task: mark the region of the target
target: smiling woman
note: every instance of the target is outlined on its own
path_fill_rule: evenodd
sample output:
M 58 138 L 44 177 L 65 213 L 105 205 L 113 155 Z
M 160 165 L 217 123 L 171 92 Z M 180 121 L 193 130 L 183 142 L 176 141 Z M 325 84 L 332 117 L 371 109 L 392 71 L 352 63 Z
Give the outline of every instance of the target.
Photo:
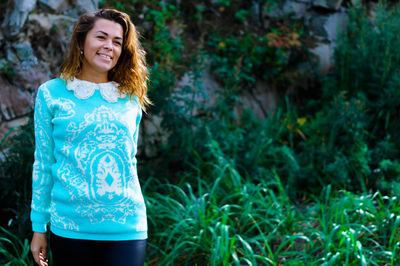
M 53 256 L 53 265 L 144 265 L 147 234 L 146 209 L 137 175 L 136 156 L 139 127 L 143 109 L 150 103 L 146 95 L 148 73 L 145 62 L 145 54 L 138 40 L 138 35 L 127 14 L 115 10 L 105 9 L 92 14 L 85 14 L 80 17 L 72 34 L 69 52 L 61 68 L 60 77 L 46 82 L 38 88 L 35 106 L 35 161 L 33 167 L 31 218 L 34 233 L 31 245 L 31 250 L 35 260 L 40 265 L 47 265 L 47 226 L 50 225 L 50 245 Z
M 112 21 L 104 19 L 99 19 L 95 22 L 94 26 L 87 34 L 83 49 L 81 52 L 84 56 L 82 64 L 82 70 L 77 76 L 79 79 L 91 81 L 97 83 L 108 82 L 108 71 L 112 69 L 117 63 L 122 51 L 123 33 L 122 25 Z
M 147 96 L 147 87 L 148 71 L 145 60 L 145 52 L 140 43 L 138 33 L 135 27 L 127 14 L 117 11 L 101 10 L 93 14 L 85 14 L 80 17 L 75 27 L 72 35 L 68 54 L 60 70 L 60 74 L 65 81 L 72 80 L 82 74 L 84 61 L 87 60 L 84 49 L 89 32 L 96 33 L 96 31 L 92 31 L 98 22 L 105 21 L 117 24 L 122 27 L 122 40 L 115 39 L 116 42 L 121 41 L 121 52 L 116 65 L 107 72 L 107 80 L 118 83 L 118 89 L 122 94 L 127 94 L 131 97 L 136 95 L 143 110 L 151 103 Z M 101 38 L 107 36 L 103 33 L 111 34 L 116 37 L 116 33 L 119 29 L 117 25 L 117 28 L 110 28 L 111 32 L 107 32 L 105 28 L 100 28 L 99 34 L 103 34 L 96 37 Z

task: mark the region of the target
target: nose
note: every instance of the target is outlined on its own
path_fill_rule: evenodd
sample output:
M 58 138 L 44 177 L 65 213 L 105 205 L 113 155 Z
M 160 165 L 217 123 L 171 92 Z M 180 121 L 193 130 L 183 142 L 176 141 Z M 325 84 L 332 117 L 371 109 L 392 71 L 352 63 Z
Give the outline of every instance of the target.
M 111 39 L 107 39 L 104 43 L 104 49 L 111 50 L 112 50 L 113 45 L 112 47 L 112 41 Z

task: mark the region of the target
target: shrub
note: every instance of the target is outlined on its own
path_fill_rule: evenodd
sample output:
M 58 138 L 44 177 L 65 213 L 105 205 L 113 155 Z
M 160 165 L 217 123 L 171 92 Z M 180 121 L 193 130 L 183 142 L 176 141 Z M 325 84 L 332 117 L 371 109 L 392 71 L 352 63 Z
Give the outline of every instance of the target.
M 325 95 L 329 98 L 338 93 L 345 94 L 347 99 L 361 102 L 365 109 L 365 128 L 369 133 L 369 141 L 374 146 L 382 140 L 390 138 L 393 143 L 398 149 L 400 145 L 399 139 L 393 139 L 400 127 L 399 113 L 400 99 L 400 78 L 399 74 L 400 56 L 397 51 L 400 41 L 397 37 L 400 33 L 400 10 L 398 6 L 390 8 L 380 2 L 373 18 L 368 17 L 366 10 L 362 6 L 353 8 L 349 14 L 349 19 L 347 29 L 341 38 L 335 54 L 335 68 L 325 86 Z M 389 156 L 399 156 L 398 152 Z
M 34 146 L 33 119 L 32 116 L 27 124 L 16 129 L 16 134 L 10 138 L 4 137 L 0 146 L 3 155 L 0 159 L 0 195 L 1 209 L 8 211 L 3 213 L 2 219 L 8 218 L 8 221 L 2 221 L 1 226 L 9 226 L 21 236 L 27 237 L 30 233 L 29 221 L 31 194 L 31 183 Z
M 400 10 L 398 6 L 390 7 L 380 2 L 372 18 L 367 15 L 366 9 L 362 6 L 355 6 L 350 10 L 347 28 L 341 37 L 335 53 L 335 67 L 325 81 L 323 86 L 324 96 L 319 103 L 320 109 L 315 116 L 316 123 L 320 123 L 319 127 L 327 153 L 337 154 L 330 169 L 347 169 L 338 176 L 334 177 L 336 181 L 341 178 L 350 179 L 353 187 L 364 182 L 370 187 L 378 188 L 380 181 L 386 179 L 394 180 L 400 176 L 381 169 L 382 161 L 389 160 L 398 163 L 400 143 L 398 138 L 394 138 L 400 128 L 399 110 L 400 102 L 399 72 L 400 66 L 400 56 L 396 49 L 400 44 L 399 40 L 396 36 L 400 35 Z
M 295 49 L 299 49 L 301 46 L 299 39 L 299 34 L 296 28 L 292 29 L 285 26 L 271 30 L 268 34 L 262 35 L 250 32 L 233 34 L 223 37 L 214 34 L 209 37 L 208 45 L 211 49 L 211 69 L 217 76 L 227 89 L 238 92 L 238 90 L 254 84 L 257 80 L 263 80 L 272 82 L 280 77 L 279 76 L 288 65 L 290 52 Z

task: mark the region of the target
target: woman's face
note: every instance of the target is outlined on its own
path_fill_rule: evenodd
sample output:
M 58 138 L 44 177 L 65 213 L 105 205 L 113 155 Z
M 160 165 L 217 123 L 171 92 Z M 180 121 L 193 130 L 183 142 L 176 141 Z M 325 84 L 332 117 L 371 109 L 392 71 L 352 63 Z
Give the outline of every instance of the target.
M 93 28 L 87 33 L 83 49 L 84 57 L 82 65 L 82 72 L 87 72 L 81 74 L 105 74 L 114 67 L 117 63 L 122 51 L 123 37 L 123 30 L 121 25 L 113 21 L 101 18 L 96 20 Z

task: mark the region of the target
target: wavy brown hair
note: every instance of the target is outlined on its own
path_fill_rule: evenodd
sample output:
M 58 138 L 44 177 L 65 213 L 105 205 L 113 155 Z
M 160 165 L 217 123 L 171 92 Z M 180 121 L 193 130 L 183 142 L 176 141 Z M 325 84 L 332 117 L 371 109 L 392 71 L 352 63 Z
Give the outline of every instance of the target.
M 139 34 L 127 14 L 113 9 L 102 9 L 93 13 L 86 13 L 81 16 L 75 25 L 72 35 L 68 54 L 61 66 L 59 76 L 66 80 L 72 80 L 78 75 L 81 69 L 84 56 L 80 52 L 83 48 L 87 34 L 94 26 L 97 19 L 105 19 L 116 22 L 122 26 L 123 32 L 123 44 L 121 54 L 115 67 L 108 72 L 108 80 L 118 82 L 120 92 L 128 94 L 130 98 L 135 94 L 138 98 L 141 106 L 145 111 L 145 107 L 151 103 L 147 96 L 147 89 L 148 71 L 145 59 L 145 52 L 139 41 Z

